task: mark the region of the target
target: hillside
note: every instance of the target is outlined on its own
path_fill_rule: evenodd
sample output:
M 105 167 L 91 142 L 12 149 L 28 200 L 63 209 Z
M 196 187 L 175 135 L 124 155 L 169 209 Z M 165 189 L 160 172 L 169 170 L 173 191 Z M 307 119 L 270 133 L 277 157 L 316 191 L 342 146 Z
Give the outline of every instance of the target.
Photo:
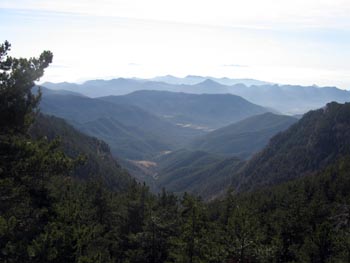
M 226 189 L 226 185 L 231 183 L 231 174 L 237 171 L 242 164 L 242 161 L 237 158 L 223 158 L 223 157 L 201 151 L 196 151 L 180 150 L 162 156 L 154 161 L 159 165 L 154 169 L 157 172 L 156 183 L 159 189 L 163 188 L 176 193 L 182 193 L 187 192 L 201 196 L 206 199 L 211 198 Z
M 191 149 L 199 150 L 213 153 L 231 156 L 238 156 L 241 158 L 247 158 L 259 151 L 265 146 L 266 146 L 271 138 L 278 133 L 288 128 L 298 120 L 292 117 L 270 113 L 265 113 L 263 114 L 254 116 L 233 124 L 213 131 L 194 140 L 190 145 Z
M 340 104 L 333 102 L 321 109 L 309 112 L 303 116 L 303 118 L 287 130 L 273 137 L 268 145 L 259 153 L 254 156 L 245 166 L 240 173 L 240 184 L 237 186 L 240 191 L 247 190 L 257 189 L 265 186 L 277 184 L 313 173 L 323 169 L 340 158 L 350 154 L 350 103 Z
M 106 184 L 114 190 L 125 190 L 131 184 L 132 180 L 130 176 L 112 157 L 109 147 L 106 143 L 93 137 L 90 137 L 78 131 L 62 119 L 52 116 L 47 116 L 41 114 L 37 116 L 35 121 L 29 131 L 32 138 L 36 139 L 44 137 L 51 141 L 54 139 L 59 138 L 61 148 L 68 157 L 75 158 L 82 154 L 86 159 L 83 165 L 78 166 L 74 171 L 75 177 L 79 179 L 91 179 L 100 176 Z
M 113 103 L 117 105 L 132 105 L 137 106 L 169 121 L 176 124 L 185 126 L 192 125 L 192 127 L 212 129 L 222 127 L 254 115 L 263 113 L 270 110 L 254 104 L 242 98 L 234 95 L 226 94 L 204 94 L 200 95 L 196 94 L 177 93 L 164 91 L 138 91 L 124 96 L 111 96 L 100 98 L 101 100 Z
M 162 151 L 171 149 L 188 142 L 195 136 L 203 133 L 198 130 L 180 127 L 172 124 L 141 109 L 132 105 L 118 105 L 100 100 L 86 97 L 67 95 L 44 95 L 40 107 L 42 112 L 60 117 L 65 119 L 78 129 L 107 142 L 110 146 L 113 154 L 120 157 L 132 159 L 139 159 L 148 158 Z

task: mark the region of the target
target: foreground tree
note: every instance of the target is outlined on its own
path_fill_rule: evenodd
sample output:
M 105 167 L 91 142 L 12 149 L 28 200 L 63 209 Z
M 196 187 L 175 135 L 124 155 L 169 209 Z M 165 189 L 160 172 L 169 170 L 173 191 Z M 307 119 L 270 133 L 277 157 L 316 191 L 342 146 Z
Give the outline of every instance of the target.
M 52 53 L 46 50 L 37 58 L 19 59 L 8 56 L 10 45 L 7 41 L 0 46 L 0 191 L 1 195 L 0 210 L 0 262 L 26 262 L 37 255 L 33 254 L 32 243 L 45 227 L 52 213 L 52 200 L 48 190 L 48 178 L 69 171 L 73 163 L 64 154 L 57 150 L 57 141 L 50 143 L 43 141 L 33 142 L 26 133 L 35 115 L 40 97 L 40 92 L 35 96 L 31 91 L 35 83 L 43 74 L 45 68 L 52 62 Z
M 35 84 L 34 82 L 40 79 L 44 75 L 44 70 L 52 62 L 53 54 L 49 51 L 45 51 L 37 58 L 32 58 L 28 59 L 22 58 L 14 58 L 8 55 L 11 46 L 9 42 L 5 41 L 5 43 L 0 46 L 0 129 L 1 133 L 16 132 L 25 133 L 33 120 L 33 114 L 36 110 L 41 96 L 40 92 L 36 95 L 32 93 L 32 89 Z

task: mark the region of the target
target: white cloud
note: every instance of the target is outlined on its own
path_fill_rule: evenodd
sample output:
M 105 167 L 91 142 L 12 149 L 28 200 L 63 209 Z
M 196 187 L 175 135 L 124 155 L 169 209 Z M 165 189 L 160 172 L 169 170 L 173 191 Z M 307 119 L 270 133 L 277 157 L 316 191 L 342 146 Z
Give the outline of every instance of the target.
M 46 10 L 104 16 L 113 16 L 144 19 L 160 20 L 186 23 L 233 26 L 287 26 L 328 27 L 339 27 L 350 26 L 350 1 L 346 0 L 218 0 L 214 1 L 210 0 L 110 0 L 77 0 L 73 1 L 69 0 L 52 1 L 44 0 L 3 0 L 0 7 L 5 8 L 12 8 Z

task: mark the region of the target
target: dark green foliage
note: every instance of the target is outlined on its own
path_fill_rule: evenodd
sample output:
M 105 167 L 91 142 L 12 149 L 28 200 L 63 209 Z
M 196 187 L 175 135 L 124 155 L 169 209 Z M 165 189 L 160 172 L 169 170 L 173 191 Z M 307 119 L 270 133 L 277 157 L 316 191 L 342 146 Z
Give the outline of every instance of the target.
M 288 262 L 347 262 L 348 252 L 342 244 L 341 246 L 339 240 L 343 239 L 344 235 L 348 230 L 348 226 L 341 228 L 338 226 L 343 223 L 344 215 L 350 215 L 343 210 L 348 204 L 350 195 L 347 189 L 350 185 L 349 166 L 349 158 L 345 158 L 337 162 L 323 172 L 313 176 L 309 176 L 292 182 L 256 193 L 243 196 L 240 202 L 246 203 L 249 208 L 256 211 L 257 218 L 260 223 L 263 237 L 262 243 L 270 249 L 277 261 Z
M 20 58 L 14 58 L 8 55 L 11 46 L 6 40 L 5 43 L 0 46 L 0 128 L 1 132 L 24 132 L 30 124 L 35 110 L 40 98 L 40 93 L 36 95 L 31 94 L 31 89 L 34 85 L 34 81 L 38 80 L 43 74 L 46 67 L 51 63 L 53 55 L 48 51 L 44 51 L 39 58 L 32 58 L 28 59 Z

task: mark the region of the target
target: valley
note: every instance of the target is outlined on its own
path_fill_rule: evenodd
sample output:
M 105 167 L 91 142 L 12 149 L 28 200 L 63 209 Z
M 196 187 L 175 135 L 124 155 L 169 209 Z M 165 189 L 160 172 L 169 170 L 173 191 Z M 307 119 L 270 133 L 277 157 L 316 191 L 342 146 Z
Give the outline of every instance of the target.
M 85 84 L 80 89 L 71 87 L 67 82 L 64 87 L 76 91 L 70 92 L 63 90 L 43 88 L 43 98 L 40 106 L 43 113 L 63 118 L 80 131 L 107 142 L 113 155 L 131 175 L 148 185 L 153 192 L 160 192 L 163 188 L 178 194 L 186 192 L 198 195 L 207 200 L 223 195 L 229 186 L 240 189 L 252 184 L 249 178 L 255 178 L 250 169 L 263 153 L 265 147 L 269 148 L 271 143 L 283 132 L 303 121 L 304 116 L 299 122 L 297 118 L 279 113 L 281 107 L 274 109 L 253 104 L 239 96 L 228 94 L 218 94 L 224 85 L 209 79 L 189 84 L 193 79 L 173 79 L 167 84 L 168 78 L 160 78 L 163 82 L 143 80 L 133 80 L 89 81 L 88 85 L 101 85 L 102 93 L 107 92 L 114 94 L 118 90 L 128 90 L 125 85 L 136 81 L 138 85 L 133 92 L 123 95 L 114 95 L 91 98 L 75 92 L 81 91 Z M 333 95 L 326 95 L 329 89 L 325 88 L 304 87 L 300 92 L 314 93 L 314 98 L 333 100 Z M 290 96 L 299 96 L 294 92 L 288 95 L 291 89 L 283 88 L 285 94 L 281 93 L 282 101 L 290 100 Z M 281 87 L 275 85 L 269 87 L 277 94 Z M 251 92 L 253 84 L 249 87 L 241 87 L 243 92 Z M 174 85 L 171 92 L 163 85 Z M 261 83 L 261 89 L 266 89 L 266 83 Z M 346 97 L 337 97 L 341 103 Z M 147 84 L 148 90 L 136 90 L 143 88 Z M 275 97 L 273 101 L 281 101 Z M 341 90 L 334 93 L 342 94 Z M 191 93 L 196 88 L 196 94 Z M 51 88 L 56 85 L 50 84 Z M 289 176 L 287 171 L 285 176 Z

